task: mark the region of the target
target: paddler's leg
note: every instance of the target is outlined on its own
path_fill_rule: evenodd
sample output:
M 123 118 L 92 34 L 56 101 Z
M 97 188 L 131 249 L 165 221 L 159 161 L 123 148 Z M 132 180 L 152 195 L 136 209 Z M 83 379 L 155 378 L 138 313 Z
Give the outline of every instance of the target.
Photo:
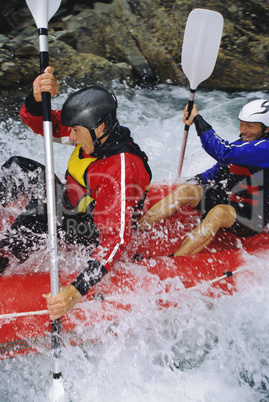
M 228 228 L 232 226 L 236 219 L 236 212 L 234 208 L 229 205 L 220 204 L 212 208 L 208 213 L 202 223 L 187 236 L 183 242 L 181 246 L 174 254 L 174 256 L 183 256 L 196 254 L 203 250 L 213 239 L 220 228 Z
M 142 231 L 146 230 L 155 222 L 168 218 L 176 212 L 183 206 L 189 206 L 195 208 L 199 203 L 201 199 L 203 192 L 202 188 L 198 185 L 183 183 L 178 186 L 174 191 L 155 204 L 138 222 L 138 229 Z

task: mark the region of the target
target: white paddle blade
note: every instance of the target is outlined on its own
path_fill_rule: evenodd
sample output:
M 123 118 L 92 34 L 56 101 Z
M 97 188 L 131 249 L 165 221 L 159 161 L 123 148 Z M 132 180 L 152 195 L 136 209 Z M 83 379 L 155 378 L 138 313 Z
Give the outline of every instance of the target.
M 61 4 L 61 0 L 26 0 L 27 5 L 31 12 L 36 24 L 37 28 L 46 28 L 48 27 L 48 23 L 49 21 L 56 12 Z
M 203 9 L 195 9 L 189 14 L 186 25 L 183 42 L 182 53 L 182 68 L 184 73 L 188 79 L 192 90 L 196 90 L 199 84 L 208 78 L 212 74 L 217 58 L 220 45 L 223 27 L 223 18 L 221 14 L 214 11 Z
M 62 378 L 58 378 L 60 379 L 53 379 L 53 383 L 49 393 L 49 401 L 52 402 L 64 402 L 65 398 L 65 392 Z

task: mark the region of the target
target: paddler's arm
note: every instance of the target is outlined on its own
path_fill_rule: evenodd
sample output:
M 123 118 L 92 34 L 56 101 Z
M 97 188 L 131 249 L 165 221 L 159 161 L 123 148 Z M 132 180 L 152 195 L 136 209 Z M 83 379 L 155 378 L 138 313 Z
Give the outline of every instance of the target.
M 34 133 L 43 135 L 43 121 L 42 98 L 42 92 L 49 92 L 53 96 L 57 95 L 59 91 L 59 85 L 54 75 L 54 67 L 48 66 L 43 74 L 39 75 L 33 82 L 33 89 L 26 99 L 19 113 L 21 119 L 27 126 L 31 128 Z M 68 144 L 72 144 L 69 140 L 70 128 L 61 125 L 61 110 L 52 110 L 53 141 Z
M 33 89 L 31 93 L 27 97 L 25 103 L 25 108 L 32 116 L 41 117 L 43 113 L 42 108 L 42 92 L 49 92 L 52 97 L 58 94 L 59 90 L 58 91 L 59 85 L 53 73 L 55 68 L 48 66 L 43 74 L 41 74 L 34 80 L 33 85 Z
M 94 260 L 89 260 L 86 268 L 81 272 L 73 283 L 64 287 L 61 287 L 60 292 L 56 295 L 52 297 L 50 293 L 43 295 L 47 302 L 48 312 L 52 319 L 54 320 L 60 317 L 65 314 L 73 308 L 80 298 L 86 294 L 91 287 L 101 280 L 101 279 L 107 272 L 106 268 L 99 263 L 98 261 Z

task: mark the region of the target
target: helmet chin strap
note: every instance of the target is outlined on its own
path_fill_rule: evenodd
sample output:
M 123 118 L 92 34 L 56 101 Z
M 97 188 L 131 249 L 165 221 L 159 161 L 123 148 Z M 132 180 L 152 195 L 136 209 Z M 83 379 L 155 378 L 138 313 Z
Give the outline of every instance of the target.
M 264 138 L 268 138 L 269 136 L 269 131 L 266 132 L 266 130 L 269 128 L 262 123 L 262 135 L 258 138 L 260 139 Z
M 97 139 L 94 129 L 90 129 L 92 130 L 89 130 L 93 143 L 94 145 L 95 143 L 95 142 Z
M 112 127 L 112 128 L 107 130 L 103 135 L 98 138 L 96 136 L 94 129 L 89 130 L 91 135 L 94 147 L 94 152 L 95 152 L 99 149 L 101 144 L 101 140 L 112 133 L 115 129 L 117 125 L 117 120 Z
M 101 144 L 101 140 L 107 136 L 112 132 L 108 130 L 100 137 L 98 139 L 95 134 L 95 138 L 97 139 L 93 140 L 94 150 L 95 151 L 99 148 Z
M 267 138 L 269 137 L 269 127 L 268 127 L 264 125 L 263 126 L 263 132 L 262 137 Z M 267 128 L 268 130 L 266 133 Z

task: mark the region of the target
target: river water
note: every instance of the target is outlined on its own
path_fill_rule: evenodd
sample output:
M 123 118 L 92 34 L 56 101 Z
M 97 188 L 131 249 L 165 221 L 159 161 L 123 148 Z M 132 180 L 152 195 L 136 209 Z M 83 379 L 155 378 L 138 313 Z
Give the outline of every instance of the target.
M 190 298 L 181 298 L 180 306 L 159 311 L 147 296 L 141 298 L 133 312 L 124 314 L 115 331 L 107 322 L 98 323 L 89 333 L 81 327 L 85 344 L 81 346 L 72 346 L 69 337 L 63 350 L 61 362 L 67 401 L 126 402 L 235 402 L 269 401 L 269 305 L 268 255 L 247 258 L 248 269 L 256 271 L 251 283 L 239 283 L 237 294 L 213 299 L 197 294 Z M 119 121 L 130 128 L 134 138 L 147 153 L 153 172 L 153 181 L 176 181 L 179 158 L 183 133 L 182 112 L 188 98 L 188 91 L 182 87 L 160 86 L 154 89 L 127 89 L 115 84 L 113 89 L 119 100 Z M 50 353 L 41 347 L 41 353 L 0 362 L 0 398 L 1 402 L 14 401 L 48 401 L 48 394 L 52 381 Z M 213 126 L 220 136 L 231 141 L 238 137 L 238 111 L 245 103 L 259 97 L 268 98 L 268 93 L 261 92 L 228 94 L 224 92 L 197 90 L 196 102 L 203 117 Z M 1 122 L 0 139 L 0 163 L 15 154 L 33 158 L 44 163 L 43 139 L 39 136 L 35 136 L 17 119 L 9 118 Z M 195 131 L 191 127 L 183 167 L 182 179 L 187 179 L 211 166 L 214 162 L 202 149 Z M 56 144 L 54 148 L 56 174 L 63 179 L 67 161 L 71 151 L 69 147 Z M 66 93 L 53 100 L 53 107 L 60 107 L 67 95 Z M 96 342 L 86 342 L 93 338 Z

